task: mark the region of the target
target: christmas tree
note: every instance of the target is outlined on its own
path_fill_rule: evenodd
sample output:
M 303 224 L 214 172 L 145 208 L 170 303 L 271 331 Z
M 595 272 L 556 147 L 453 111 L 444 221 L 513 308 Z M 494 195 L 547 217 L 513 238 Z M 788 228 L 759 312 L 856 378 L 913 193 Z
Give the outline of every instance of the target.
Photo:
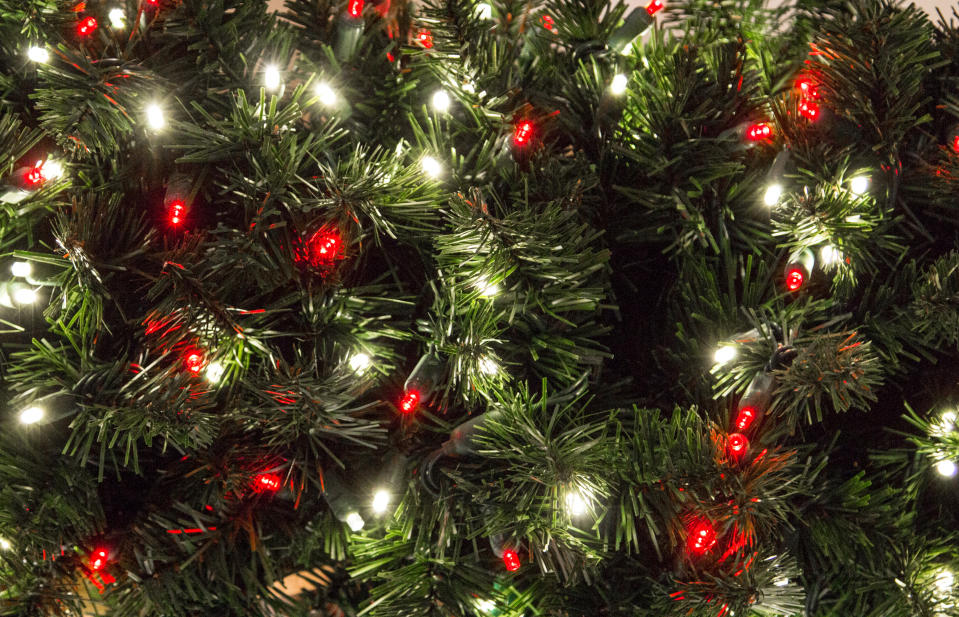
M 0 206 L 3 411 L 0 435 L 0 616 L 281 616 L 938 617 L 958 614 L 959 394 L 959 15 L 931 17 L 915 7 L 879 0 L 674 2 L 462 0 L 288 0 L 278 14 L 261 0 L 0 0 Z

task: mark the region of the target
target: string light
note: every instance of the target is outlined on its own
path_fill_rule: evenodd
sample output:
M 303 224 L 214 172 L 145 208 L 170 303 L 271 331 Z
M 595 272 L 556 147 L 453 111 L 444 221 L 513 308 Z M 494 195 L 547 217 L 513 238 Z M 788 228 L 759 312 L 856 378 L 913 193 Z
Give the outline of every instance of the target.
M 266 492 L 277 492 L 280 488 L 282 483 L 280 477 L 274 474 L 262 473 L 254 477 L 253 486 L 254 491 L 259 493 Z
M 80 21 L 77 26 L 77 32 L 79 36 L 85 37 L 90 35 L 97 29 L 98 23 L 94 17 L 88 16 Z
M 823 266 L 830 266 L 836 263 L 841 262 L 843 257 L 841 251 L 830 243 L 821 248 L 820 253 L 820 258 Z
M 531 140 L 533 132 L 533 124 L 529 121 L 521 121 L 516 127 L 514 133 L 513 140 L 516 145 L 521 147 L 527 145 Z
M 423 48 L 427 49 L 431 49 L 433 46 L 433 38 L 431 32 L 428 30 L 421 30 L 417 35 L 417 41 Z
M 761 141 L 770 138 L 772 134 L 772 130 L 769 124 L 765 123 L 760 123 L 749 126 L 746 135 L 750 141 Z
M 50 53 L 45 47 L 39 46 L 30 46 L 27 51 L 27 56 L 29 60 L 38 63 L 45 63 L 49 61 L 50 57 Z
M 647 13 L 651 16 L 655 15 L 656 13 L 664 8 L 664 4 L 662 0 L 652 0 L 646 7 Z
M 450 97 L 445 90 L 437 90 L 432 97 L 432 105 L 435 111 L 442 113 L 446 113 L 450 110 L 451 101 Z
M 365 524 L 365 521 L 359 513 L 354 511 L 347 514 L 345 521 L 351 530 L 351 531 L 356 532 L 362 530 Z
M 819 114 L 819 105 L 810 100 L 803 100 L 799 106 L 799 113 L 804 117 L 811 121 L 816 120 Z
M 405 414 L 409 414 L 413 412 L 419 404 L 420 398 L 420 392 L 414 389 L 412 389 L 405 392 L 400 402 L 399 407 L 400 411 Z
M 351 17 L 356 18 L 361 18 L 364 7 L 364 0 L 350 0 L 348 6 L 348 12 Z
M 862 195 L 868 190 L 869 184 L 869 178 L 865 176 L 856 176 L 849 181 L 850 191 L 856 195 Z
M 512 549 L 508 548 L 503 551 L 502 559 L 506 569 L 511 572 L 516 571 L 522 566 L 517 552 Z
M 489 279 L 481 275 L 474 281 L 474 285 L 481 297 L 488 298 L 492 297 L 498 294 L 500 290 L 499 284 L 489 281 Z
M 10 269 L 13 276 L 23 278 L 29 277 L 32 273 L 32 266 L 30 262 L 21 261 L 17 261 L 12 264 Z
M 337 97 L 336 93 L 327 82 L 321 82 L 316 85 L 315 91 L 321 104 L 327 107 L 333 107 L 337 102 Z
M 101 570 L 106 566 L 108 554 L 107 550 L 100 548 L 102 549 L 97 549 L 92 553 L 90 561 L 90 568 L 95 571 Z
M 5 550 L 10 550 L 12 547 L 11 543 L 6 539 L 2 537 L 0 537 L 0 549 Z
M 716 533 L 711 523 L 704 519 L 700 519 L 691 524 L 688 531 L 688 543 L 687 547 L 690 553 L 697 555 L 702 555 L 708 552 L 717 542 Z
M 626 91 L 628 83 L 628 79 L 626 75 L 620 73 L 620 74 L 615 74 L 610 84 L 610 90 L 613 95 L 618 96 L 622 94 Z
M 956 463 L 949 459 L 945 459 L 938 462 L 935 466 L 937 472 L 942 476 L 948 478 L 956 477 L 958 469 Z
M 19 287 L 14 290 L 13 297 L 14 302 L 21 305 L 27 305 L 35 303 L 38 297 L 37 292 L 35 289 L 28 287 Z
M 279 89 L 281 77 L 278 67 L 276 65 L 270 64 L 265 67 L 264 72 L 264 86 L 269 91 L 273 91 Z
M 165 127 L 165 116 L 162 107 L 155 102 L 148 105 L 145 110 L 147 125 L 151 130 L 158 131 Z
M 213 384 L 219 383 L 225 372 L 225 366 L 219 362 L 211 362 L 206 368 L 204 375 L 207 381 Z
M 126 28 L 126 16 L 124 10 L 118 7 L 110 10 L 108 16 L 112 28 L 119 30 Z
M 790 267 L 785 274 L 785 284 L 788 291 L 795 292 L 801 288 L 805 280 L 805 274 L 802 268 L 796 267 Z
M 175 226 L 183 222 L 185 215 L 185 204 L 181 199 L 177 199 L 170 203 L 169 212 L 169 219 L 171 224 Z
M 721 366 L 735 359 L 738 352 L 736 346 L 727 345 L 718 347 L 714 354 L 714 363 Z
M 495 360 L 487 356 L 482 356 L 479 360 L 478 364 L 481 372 L 487 375 L 496 375 L 499 371 L 499 366 Z
M 739 458 L 747 451 L 749 444 L 748 439 L 743 435 L 739 433 L 734 433 L 728 436 L 728 450 L 731 457 L 735 459 Z
M 421 161 L 421 167 L 428 176 L 435 179 L 441 175 L 442 171 L 442 166 L 436 159 L 431 156 L 424 156 Z
M 955 576 L 948 568 L 942 568 L 937 575 L 934 581 L 934 585 L 941 596 L 948 596 L 955 584 Z
M 940 420 L 939 431 L 942 433 L 946 433 L 950 432 L 956 428 L 957 413 L 954 411 L 946 411 L 941 415 Z
M 372 362 L 370 356 L 361 352 L 359 352 L 352 355 L 349 360 L 349 365 L 352 370 L 357 373 L 363 373 L 371 366 Z
M 764 194 L 763 199 L 765 205 L 771 207 L 776 206 L 779 202 L 784 191 L 783 186 L 778 183 L 773 183 L 768 186 Z
M 575 488 L 572 488 L 566 492 L 565 500 L 566 510 L 573 517 L 578 517 L 587 513 L 589 509 L 589 504 L 587 500 L 579 490 Z
M 391 501 L 391 495 L 389 491 L 381 488 L 376 491 L 373 497 L 371 507 L 374 513 L 380 515 L 386 513 L 387 510 Z
M 42 420 L 45 416 L 45 412 L 43 408 L 36 406 L 31 406 L 21 411 L 19 415 L 19 420 L 21 424 L 27 425 L 34 424 Z
M 474 10 L 474 12 L 477 18 L 483 20 L 488 20 L 492 18 L 492 6 L 487 3 L 483 2 L 477 4 Z
M 743 431 L 748 430 L 748 428 L 756 418 L 757 414 L 756 410 L 750 406 L 744 406 L 739 411 L 735 423 L 736 430 Z
M 184 358 L 184 363 L 188 371 L 196 374 L 200 372 L 204 367 L 206 363 L 202 352 L 194 349 L 187 352 Z

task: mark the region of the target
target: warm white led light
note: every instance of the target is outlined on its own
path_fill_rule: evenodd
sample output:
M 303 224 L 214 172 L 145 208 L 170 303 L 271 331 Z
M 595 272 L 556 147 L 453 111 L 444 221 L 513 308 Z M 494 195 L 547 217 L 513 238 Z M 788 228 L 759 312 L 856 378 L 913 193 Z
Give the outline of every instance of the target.
M 477 18 L 484 20 L 488 20 L 492 18 L 492 6 L 486 2 L 482 2 L 477 4 L 474 11 Z
M 849 182 L 850 191 L 857 195 L 861 195 L 867 191 L 869 186 L 869 178 L 865 176 L 858 176 L 851 179 Z
M 941 596 L 949 595 L 955 584 L 955 578 L 953 573 L 947 568 L 943 568 L 937 575 L 934 581 L 934 585 Z
M 566 495 L 565 499 L 567 512 L 574 517 L 580 517 L 588 511 L 588 503 L 581 493 L 575 489 L 571 489 Z
M 733 360 L 737 355 L 737 350 L 735 346 L 728 345 L 718 347 L 714 354 L 714 362 L 719 365 L 723 365 Z
M 940 427 L 943 432 L 950 432 L 956 428 L 957 414 L 955 411 L 945 411 L 941 416 L 941 422 Z
M 32 266 L 30 262 L 18 261 L 12 264 L 10 269 L 13 276 L 23 278 L 29 277 L 32 273 Z
M 36 303 L 37 298 L 37 291 L 28 287 L 18 287 L 13 294 L 13 299 L 17 304 L 24 305 Z
M 358 512 L 350 512 L 346 517 L 346 521 L 345 521 L 352 531 L 356 532 L 364 528 L 365 522 L 361 516 Z
M 821 262 L 823 266 L 829 266 L 842 261 L 843 256 L 839 249 L 829 243 L 821 248 L 820 253 Z
M 610 91 L 615 95 L 621 95 L 626 91 L 628 83 L 628 79 L 626 75 L 622 74 L 616 74 L 613 78 L 610 85 Z
M 355 353 L 350 358 L 349 365 L 352 370 L 357 373 L 361 373 L 367 370 L 372 364 L 371 358 L 366 353 Z
M 19 415 L 19 421 L 23 424 L 27 425 L 36 423 L 43 419 L 45 414 L 43 408 L 35 406 L 33 406 L 22 410 Z
M 48 50 L 41 46 L 32 46 L 28 48 L 27 53 L 29 60 L 39 63 L 44 63 L 48 62 L 50 58 L 50 54 Z
M 376 514 L 384 514 L 388 509 L 391 499 L 390 492 L 384 489 L 380 489 L 375 492 L 371 505 L 373 512 Z
M 938 462 L 935 467 L 939 474 L 947 478 L 955 477 L 958 470 L 956 463 L 947 459 Z
M 782 196 L 784 190 L 781 184 L 773 183 L 765 191 L 763 199 L 765 205 L 772 207 L 778 204 Z
M 212 362 L 205 367 L 204 373 L 205 377 L 209 382 L 214 384 L 219 382 L 225 372 L 225 366 L 219 362 Z
M 61 162 L 55 159 L 47 159 L 42 165 L 42 173 L 45 179 L 50 180 L 54 180 L 60 178 L 64 172 L 64 168 Z
M 336 103 L 338 98 L 336 93 L 326 82 L 321 82 L 315 87 L 315 92 L 318 97 L 321 104 L 328 107 L 333 107 Z
M 9 550 L 13 547 L 12 546 L 10 542 L 4 538 L 0 537 L 0 549 L 5 550 Z
M 126 15 L 122 8 L 114 8 L 109 11 L 108 16 L 112 28 L 117 29 L 124 29 L 126 25 Z
M 435 111 L 441 113 L 445 113 L 449 111 L 451 104 L 451 98 L 445 90 L 437 90 L 432 97 L 432 105 Z
M 487 298 L 492 297 L 498 294 L 500 290 L 500 288 L 498 284 L 491 282 L 484 276 L 480 276 L 475 280 L 474 285 L 479 292 L 481 296 Z
M 147 125 L 151 130 L 160 130 L 164 128 L 166 123 L 163 110 L 158 103 L 151 103 L 145 109 Z
M 431 156 L 425 156 L 421 161 L 421 166 L 424 172 L 425 173 L 432 178 L 436 178 L 440 176 L 442 172 L 442 167 L 439 161 Z
M 269 92 L 279 88 L 281 79 L 280 72 L 277 66 L 272 64 L 266 66 L 264 70 L 264 86 Z

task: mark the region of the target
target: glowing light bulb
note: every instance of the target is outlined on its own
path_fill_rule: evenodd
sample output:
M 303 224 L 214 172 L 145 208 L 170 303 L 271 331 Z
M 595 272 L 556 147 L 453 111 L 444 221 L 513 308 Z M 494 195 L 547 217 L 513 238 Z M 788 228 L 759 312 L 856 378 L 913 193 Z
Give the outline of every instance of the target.
M 30 262 L 18 261 L 12 264 L 10 269 L 12 276 L 24 278 L 29 277 L 32 273 L 32 266 Z
M 188 371 L 189 371 L 195 374 L 200 372 L 204 367 L 206 363 L 202 352 L 194 349 L 187 352 L 184 358 L 184 363 Z
M 573 517 L 578 517 L 583 515 L 589 510 L 589 504 L 580 491 L 574 488 L 568 491 L 565 498 L 566 510 Z
M 957 413 L 954 411 L 946 411 L 941 416 L 940 431 L 944 433 L 950 432 L 956 428 Z
M 439 90 L 432 96 L 432 105 L 435 111 L 442 113 L 446 113 L 449 111 L 451 104 L 451 98 L 445 90 Z
M 428 176 L 432 178 L 438 178 L 442 172 L 442 166 L 436 159 L 431 156 L 425 156 L 421 161 L 421 167 Z
M 477 608 L 480 612 L 489 614 L 496 610 L 496 604 L 492 600 L 486 599 L 481 599 L 476 601 Z
M 486 298 L 492 297 L 498 294 L 500 290 L 499 284 L 489 281 L 489 279 L 484 276 L 478 276 L 474 283 L 475 288 L 478 290 L 480 296 Z
M 822 247 L 820 251 L 820 258 L 823 266 L 829 266 L 841 262 L 843 258 L 841 251 L 833 245 L 829 244 Z
M 487 20 L 492 19 L 492 7 L 490 4 L 483 2 L 477 4 L 474 10 L 475 14 L 478 19 Z
M 421 30 L 417 35 L 417 41 L 423 48 L 427 49 L 431 49 L 433 46 L 433 38 L 431 32 L 428 30 Z
M 46 179 L 53 180 L 60 178 L 64 172 L 64 168 L 61 162 L 55 159 L 47 159 L 42 166 L 43 173 Z
M 277 492 L 280 488 L 282 483 L 280 477 L 274 474 L 261 473 L 254 478 L 253 485 L 254 491 L 259 493 L 266 492 Z
M 761 141 L 770 138 L 772 134 L 772 130 L 769 124 L 765 123 L 760 123 L 752 125 L 748 128 L 746 136 L 751 141 Z
M 701 519 L 693 523 L 688 530 L 688 548 L 689 552 L 697 555 L 702 555 L 709 551 L 717 542 L 716 533 L 711 523 L 707 520 Z
M 270 64 L 265 67 L 264 72 L 264 86 L 268 91 L 272 91 L 278 89 L 280 85 L 281 76 L 278 68 L 276 65 Z
M 735 459 L 739 458 L 747 451 L 749 444 L 748 439 L 743 435 L 739 433 L 734 433 L 728 436 L 728 448 L 730 456 Z
M 385 489 L 380 489 L 375 492 L 371 505 L 372 509 L 375 514 L 385 514 L 391 502 L 391 493 Z
M 19 415 L 19 421 L 23 424 L 27 425 L 34 424 L 42 420 L 45 416 L 45 412 L 43 408 L 35 406 L 31 406 L 21 411 Z
M 27 56 L 29 60 L 39 63 L 45 63 L 49 61 L 50 57 L 49 51 L 45 47 L 39 46 L 30 46 L 27 51 Z
M 655 15 L 656 13 L 664 8 L 664 4 L 662 0 L 653 0 L 646 6 L 647 13 L 651 16 Z
M 723 365 L 735 359 L 737 355 L 737 349 L 735 346 L 727 345 L 718 347 L 714 354 L 714 362 L 718 365 Z
M 528 121 L 522 121 L 515 128 L 513 139 L 514 143 L 518 146 L 524 146 L 529 144 L 533 134 L 533 124 Z
M 345 521 L 349 527 L 354 533 L 364 528 L 365 522 L 361 515 L 357 512 L 350 512 L 346 517 Z
M 324 82 L 320 82 L 315 88 L 315 92 L 318 97 L 321 104 L 327 107 L 333 107 L 337 102 L 337 95 L 330 85 Z
M 348 12 L 351 17 L 356 18 L 360 18 L 362 15 L 364 7 L 364 0 L 350 0 L 348 4 Z
M 947 459 L 938 462 L 935 467 L 937 472 L 944 477 L 949 478 L 955 477 L 958 470 L 956 463 Z
M 209 364 L 204 372 L 204 376 L 208 382 L 215 384 L 219 382 L 225 372 L 225 366 L 219 362 L 214 362 Z
M 865 176 L 856 176 L 849 181 L 849 187 L 851 192 L 856 195 L 862 195 L 868 190 L 869 184 L 869 178 Z
M 736 428 L 740 431 L 745 431 L 752 423 L 755 419 L 757 414 L 755 409 L 750 406 L 745 406 L 739 410 L 735 423 Z
M 420 392 L 414 389 L 412 389 L 405 392 L 399 406 L 401 412 L 405 414 L 413 413 L 418 405 L 420 400 Z
M 106 566 L 108 554 L 106 550 L 101 548 L 102 549 L 97 549 L 91 554 L 90 567 L 93 570 L 100 570 Z
M 372 362 L 370 357 L 364 353 L 355 353 L 350 358 L 349 365 L 352 370 L 357 373 L 363 373 L 371 366 Z
M 517 570 L 522 566 L 518 555 L 516 551 L 512 549 L 504 549 L 502 558 L 507 571 L 513 572 Z
M 122 8 L 114 8 L 109 11 L 108 16 L 112 28 L 119 30 L 126 28 L 126 15 Z
M 768 186 L 764 194 L 763 199 L 766 206 L 772 207 L 778 204 L 784 191 L 783 186 L 778 183 L 773 183 Z
M 620 73 L 614 76 L 610 84 L 610 90 L 612 94 L 618 96 L 622 94 L 626 91 L 628 83 L 628 79 L 626 75 Z
M 934 584 L 938 592 L 943 596 L 945 596 L 949 594 L 955 584 L 955 578 L 953 573 L 947 568 L 943 568 L 937 575 L 934 581 Z
M 77 25 L 77 31 L 78 35 L 83 37 L 91 35 L 98 27 L 98 22 L 93 16 L 82 19 Z
M 785 282 L 787 290 L 791 292 L 796 292 L 801 288 L 805 280 L 805 274 L 801 268 L 793 267 L 788 269 L 785 275 Z
M 0 549 L 5 550 L 9 550 L 13 547 L 12 546 L 10 542 L 4 538 L 0 537 Z
M 156 103 L 151 103 L 145 108 L 147 126 L 152 130 L 157 131 L 163 129 L 165 126 L 165 116 L 162 107 Z
M 479 360 L 478 365 L 481 372 L 487 375 L 496 375 L 499 371 L 499 366 L 495 360 L 487 356 L 482 356 Z
M 13 299 L 17 304 L 24 305 L 32 304 L 36 302 L 38 296 L 36 290 L 28 287 L 18 287 L 13 294 Z

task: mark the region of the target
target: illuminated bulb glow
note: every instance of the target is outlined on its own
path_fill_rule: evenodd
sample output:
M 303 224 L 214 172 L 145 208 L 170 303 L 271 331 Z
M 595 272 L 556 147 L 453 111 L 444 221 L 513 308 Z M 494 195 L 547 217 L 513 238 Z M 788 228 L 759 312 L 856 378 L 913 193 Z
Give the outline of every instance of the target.
M 401 413 L 408 414 L 414 412 L 419 403 L 420 399 L 420 393 L 416 390 L 409 390 L 404 393 L 399 406 Z
M 436 91 L 432 98 L 432 106 L 437 112 L 444 113 L 448 112 L 451 104 L 451 99 L 447 92 L 443 90 Z
M 92 34 L 97 29 L 98 23 L 94 17 L 90 16 L 83 19 L 77 24 L 77 33 L 81 36 L 87 36 Z
M 788 291 L 793 292 L 798 291 L 803 285 L 805 279 L 805 275 L 802 269 L 798 267 L 791 267 L 786 271 L 785 278 L 785 284 Z
M 943 596 L 948 595 L 955 584 L 955 579 L 954 575 L 950 570 L 943 568 L 938 574 L 934 580 L 934 584 L 938 592 Z
M 364 528 L 365 522 L 361 515 L 357 512 L 350 512 L 346 517 L 345 521 L 349 527 L 354 533 Z
M 19 417 L 20 423 L 27 425 L 36 423 L 43 419 L 45 413 L 43 408 L 34 406 L 25 409 L 20 412 Z
M 953 140 L 952 147 L 955 152 L 959 153 L 959 135 L 958 135 L 953 138 Z
M 956 428 L 957 413 L 954 411 L 946 411 L 941 416 L 940 431 L 944 433 L 952 431 Z
M 310 238 L 308 242 L 309 264 L 315 267 L 327 267 L 333 264 L 335 260 L 341 258 L 342 252 L 342 242 L 338 233 L 334 230 L 324 228 L 315 232 Z
M 492 8 L 490 4 L 484 2 L 476 5 L 474 12 L 478 19 L 487 20 L 492 18 Z
M 628 79 L 626 75 L 622 74 L 616 74 L 613 78 L 610 84 L 610 90 L 612 94 L 618 96 L 622 94 L 626 91 L 628 84 Z
M 850 191 L 856 195 L 861 195 L 867 191 L 869 186 L 869 178 L 864 176 L 858 176 L 851 179 L 849 182 Z
M 588 504 L 581 493 L 577 489 L 573 489 L 566 493 L 565 501 L 567 512 L 574 517 L 580 517 L 588 511 Z
M 219 382 L 225 372 L 225 366 L 219 362 L 214 362 L 209 364 L 204 372 L 204 375 L 207 381 L 214 384 Z
M 761 141 L 770 138 L 772 134 L 772 130 L 769 124 L 765 123 L 759 123 L 750 126 L 747 131 L 747 138 L 751 141 Z
M 555 25 L 555 23 L 552 17 L 548 15 L 541 15 L 541 23 L 544 29 L 552 31 Z
M 956 477 L 958 469 L 956 463 L 950 460 L 942 460 L 937 463 L 935 467 L 937 472 L 944 477 L 949 478 Z
M 179 225 L 185 218 L 186 209 L 185 204 L 182 200 L 177 199 L 171 202 L 169 209 L 169 220 L 172 225 Z
M 100 570 L 106 566 L 108 552 L 104 549 L 97 549 L 92 553 L 90 561 L 90 568 L 95 571 Z
M 26 183 L 31 186 L 39 185 L 48 180 L 56 179 L 62 176 L 64 170 L 62 164 L 58 161 L 49 158 L 47 161 L 37 161 L 34 166 L 25 174 L 24 179 Z
M 425 156 L 421 161 L 421 167 L 426 174 L 432 178 L 438 178 L 442 172 L 442 166 L 436 159 L 430 156 Z
M 281 479 L 276 474 L 267 474 L 263 473 L 256 476 L 253 483 L 255 492 L 275 492 L 279 490 L 281 486 Z
M 9 550 L 13 547 L 12 546 L 10 542 L 4 538 L 0 537 L 0 549 L 5 550 Z
M 493 612 L 496 608 L 496 604 L 492 600 L 486 599 L 480 599 L 482 600 L 477 600 L 476 605 L 479 611 L 488 614 Z
M 842 253 L 834 245 L 824 245 L 820 251 L 820 258 L 823 266 L 829 266 L 842 261 Z
M 728 436 L 728 450 L 731 457 L 737 459 L 741 457 L 746 451 L 749 445 L 748 439 L 743 435 L 739 433 L 734 433 Z
M 812 80 L 809 76 L 801 76 L 796 80 L 795 85 L 800 91 L 801 96 L 808 98 L 815 99 L 819 98 L 818 90 Z
M 371 505 L 372 509 L 375 514 L 384 514 L 387 510 L 391 501 L 391 496 L 390 492 L 384 489 L 380 489 L 375 492 Z
M 352 370 L 357 373 L 361 373 L 367 370 L 372 365 L 371 357 L 364 353 L 355 353 L 350 358 L 349 365 Z
M 484 356 L 479 359 L 479 368 L 481 372 L 487 375 L 496 375 L 499 371 L 499 367 L 495 360 L 486 356 Z
M 763 197 L 763 200 L 766 206 L 772 207 L 778 204 L 782 196 L 784 190 L 781 184 L 773 183 L 767 187 Z
M 13 301 L 21 305 L 26 305 L 35 303 L 37 299 L 37 291 L 28 287 L 20 287 L 13 292 Z
M 714 354 L 714 362 L 719 365 L 723 365 L 735 359 L 737 355 L 737 350 L 735 346 L 726 345 L 718 348 Z
M 735 423 L 735 427 L 740 431 L 746 431 L 755 419 L 757 414 L 755 409 L 750 406 L 745 406 L 739 410 Z
M 327 83 L 322 82 L 317 85 L 315 91 L 321 104 L 328 107 L 331 107 L 337 103 L 337 96 L 334 90 Z
M 126 15 L 122 8 L 114 8 L 109 11 L 108 16 L 112 28 L 117 29 L 123 29 L 126 25 Z
M 819 106 L 815 103 L 809 100 L 805 100 L 800 103 L 799 112 L 802 116 L 812 121 L 817 119 L 820 111 Z
M 40 46 L 31 46 L 27 52 L 28 59 L 34 62 L 41 63 L 45 63 L 49 61 L 50 57 L 49 51 L 45 48 Z
M 417 41 L 423 48 L 427 49 L 431 49 L 433 46 L 433 38 L 431 32 L 428 30 L 421 30 L 417 35 Z
M 13 276 L 22 278 L 29 277 L 32 273 L 32 266 L 30 262 L 18 261 L 12 264 L 10 269 Z
M 165 116 L 162 108 L 156 103 L 151 103 L 145 109 L 147 125 L 151 130 L 160 130 L 164 128 L 165 124 Z
M 280 85 L 280 78 L 281 80 L 280 72 L 277 66 L 272 64 L 266 66 L 264 70 L 264 86 L 268 91 L 272 91 L 278 89 Z
M 364 7 L 364 0 L 349 0 L 348 7 L 348 12 L 351 17 L 356 18 L 360 18 L 362 15 Z
M 187 370 L 193 373 L 199 373 L 205 365 L 205 360 L 202 352 L 194 350 L 187 353 L 184 360 Z
M 500 290 L 499 286 L 495 283 L 490 282 L 485 276 L 479 276 L 474 283 L 475 288 L 479 291 L 480 296 L 487 298 L 495 296 Z
M 531 140 L 533 132 L 533 126 L 531 122 L 527 121 L 521 121 L 516 127 L 514 133 L 513 140 L 516 145 L 521 147 L 527 145 Z
M 646 7 L 646 11 L 651 17 L 664 8 L 664 4 L 662 0 L 653 0 Z
M 709 551 L 717 542 L 716 533 L 711 523 L 705 520 L 695 521 L 689 528 L 688 539 L 688 549 L 690 553 L 697 555 L 703 555 Z
M 518 555 L 514 549 L 505 549 L 503 552 L 503 562 L 507 570 L 511 572 L 516 571 L 522 566 Z

